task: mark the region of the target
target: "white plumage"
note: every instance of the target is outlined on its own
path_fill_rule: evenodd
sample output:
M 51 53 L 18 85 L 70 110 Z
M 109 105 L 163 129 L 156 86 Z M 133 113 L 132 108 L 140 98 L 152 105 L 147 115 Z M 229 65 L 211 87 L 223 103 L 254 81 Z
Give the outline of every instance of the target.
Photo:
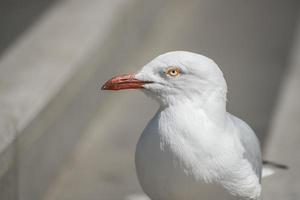
M 223 75 L 216 64 L 211 60 L 203 56 L 187 52 L 171 52 L 159 56 L 147 65 L 136 75 L 137 79 L 154 81 L 157 85 L 153 84 L 145 85 L 145 92 L 159 101 L 161 105 L 157 113 L 148 124 L 139 140 L 136 151 L 136 168 L 139 180 L 145 192 L 152 200 L 198 200 L 202 199 L 213 200 L 220 196 L 224 199 L 258 199 L 261 192 L 260 180 L 262 167 L 261 153 L 258 141 L 254 133 L 246 123 L 226 112 L 226 97 L 227 87 Z M 171 77 L 159 72 L 170 67 L 179 67 L 183 73 L 177 77 Z
M 204 200 L 259 199 L 261 194 L 261 186 L 262 162 L 259 142 L 254 132 L 245 122 L 226 111 L 226 99 L 227 87 L 226 82 L 220 69 L 211 59 L 195 53 L 180 51 L 176 51 L 160 55 L 142 68 L 138 74 L 116 77 L 104 84 L 103 89 L 112 90 L 142 88 L 145 93 L 159 102 L 160 106 L 157 112 L 147 125 L 141 136 L 137 145 L 135 158 L 137 175 L 144 192 L 153 200 Z

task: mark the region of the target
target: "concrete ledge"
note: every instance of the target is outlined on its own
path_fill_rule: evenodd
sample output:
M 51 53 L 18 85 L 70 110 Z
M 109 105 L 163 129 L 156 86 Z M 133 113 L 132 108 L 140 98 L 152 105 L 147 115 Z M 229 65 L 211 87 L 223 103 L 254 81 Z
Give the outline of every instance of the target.
M 16 136 L 16 132 L 15 125 L 11 117 L 6 109 L 3 105 L 0 105 L 0 110 L 1 110 L 0 114 L 1 118 L 0 123 L 0 177 L 2 176 L 10 165 L 11 161 L 8 161 L 12 159 L 11 158 L 6 156 L 8 155 L 4 152 L 6 152 L 8 147 L 12 144 Z
M 113 0 L 92 0 L 87 3 L 79 0 L 72 1 L 62 1 L 58 3 L 45 13 L 37 23 L 29 30 L 12 46 L 0 57 L 0 78 L 1 82 L 0 93 L 0 103 L 1 109 L 0 120 L 0 198 L 12 200 L 19 199 L 29 200 L 40 199 L 43 193 L 65 157 L 79 138 L 81 131 L 92 115 L 97 102 L 86 101 L 85 96 L 95 94 L 96 87 L 90 88 L 90 80 L 98 66 L 88 64 L 90 57 L 104 41 L 122 10 L 126 9 L 129 1 Z
M 14 142 L 15 137 L 16 133 L 15 125 L 8 112 L 6 112 L 6 107 L 1 105 L 0 124 L 0 158 L 0 199 L 16 199 L 17 195 L 17 178 L 16 171 L 17 173 L 16 166 L 16 146 Z

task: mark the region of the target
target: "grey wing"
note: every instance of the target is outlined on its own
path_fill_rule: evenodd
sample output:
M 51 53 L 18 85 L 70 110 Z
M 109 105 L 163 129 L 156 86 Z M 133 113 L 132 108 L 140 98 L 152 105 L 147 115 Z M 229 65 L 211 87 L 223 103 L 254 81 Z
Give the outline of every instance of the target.
M 245 150 L 244 155 L 243 155 L 251 164 L 254 171 L 259 178 L 260 182 L 261 181 L 262 169 L 262 158 L 260 144 L 258 139 L 254 132 L 247 123 L 246 123 L 242 120 L 232 115 L 231 116 L 233 121 L 236 126 L 239 130 L 239 137 L 242 144 Z

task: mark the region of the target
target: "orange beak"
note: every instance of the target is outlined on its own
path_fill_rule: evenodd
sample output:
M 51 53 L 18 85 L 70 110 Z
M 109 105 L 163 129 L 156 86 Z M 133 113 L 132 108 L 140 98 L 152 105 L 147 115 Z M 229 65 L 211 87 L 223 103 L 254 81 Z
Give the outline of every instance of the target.
M 134 75 L 132 74 L 128 74 L 130 75 L 123 75 L 114 77 L 106 82 L 102 87 L 101 89 L 104 90 L 115 90 L 134 89 L 139 89 L 144 87 L 142 86 L 148 83 L 153 83 L 150 81 L 143 81 L 136 79 Z

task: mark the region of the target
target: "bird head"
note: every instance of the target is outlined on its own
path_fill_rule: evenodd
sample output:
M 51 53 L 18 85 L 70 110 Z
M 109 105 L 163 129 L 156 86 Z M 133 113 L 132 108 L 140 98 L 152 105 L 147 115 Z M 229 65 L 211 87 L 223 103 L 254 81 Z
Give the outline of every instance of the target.
M 113 77 L 102 86 L 102 90 L 112 90 L 135 89 L 141 89 L 148 95 L 159 101 L 161 104 L 166 105 L 172 104 L 178 102 L 191 101 L 195 100 L 200 101 L 206 97 L 208 98 L 211 94 L 220 94 L 220 96 L 226 100 L 226 93 L 227 89 L 226 82 L 220 69 L 214 61 L 204 56 L 194 53 L 183 51 L 173 51 L 161 55 L 157 57 L 144 66 L 138 73 Z

